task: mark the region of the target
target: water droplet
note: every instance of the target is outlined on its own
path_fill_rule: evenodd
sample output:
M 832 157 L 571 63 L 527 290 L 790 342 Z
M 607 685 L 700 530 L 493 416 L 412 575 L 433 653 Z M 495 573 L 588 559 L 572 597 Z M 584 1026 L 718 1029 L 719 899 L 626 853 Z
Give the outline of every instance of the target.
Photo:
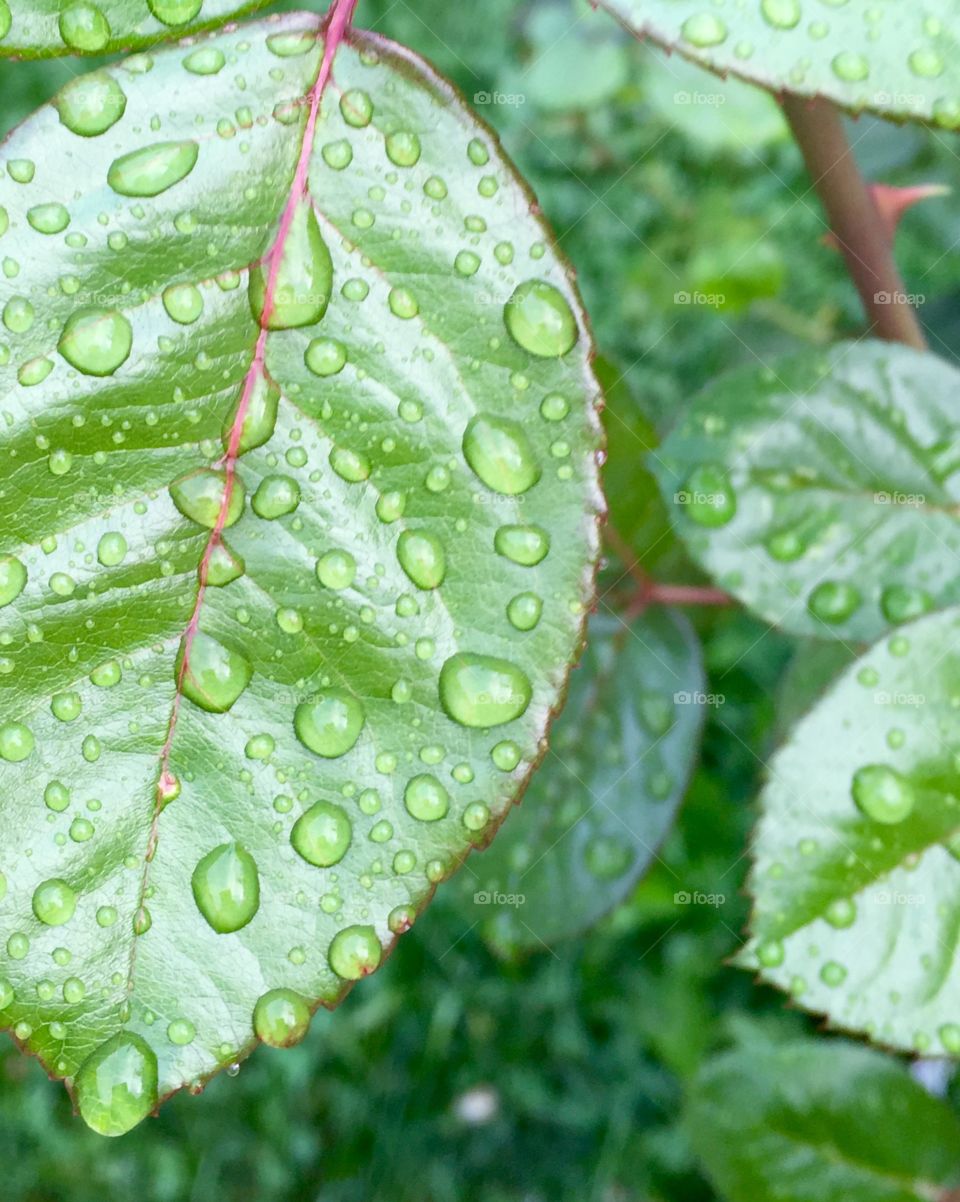
M 104 566 L 111 567 L 119 565 L 125 557 L 127 552 L 127 542 L 123 534 L 116 532 L 107 532 L 98 541 L 97 554 L 98 561 Z
M 184 24 L 197 16 L 201 9 L 203 0 L 148 0 L 148 6 L 150 10 L 157 19 L 168 26 L 174 26 Z
M 943 58 L 938 52 L 932 49 L 926 48 L 913 51 L 908 58 L 908 64 L 912 73 L 921 78 L 936 78 L 943 72 L 945 65 Z
M 841 80 L 845 82 L 859 82 L 865 80 L 869 74 L 869 63 L 863 55 L 855 52 L 841 52 L 834 57 L 831 64 L 834 74 Z
M 419 305 L 417 299 L 409 289 L 403 287 L 391 288 L 388 297 L 388 304 L 392 313 L 399 318 L 408 320 L 418 315 L 419 311 Z
M 335 170 L 342 170 L 349 166 L 353 158 L 353 152 L 350 143 L 345 138 L 325 144 L 322 148 L 322 156 L 327 165 Z
M 235 453 L 241 455 L 266 443 L 274 433 L 278 413 L 280 394 L 279 386 L 261 374 L 255 381 L 247 399 L 242 425 Z M 222 439 L 225 450 L 229 451 L 243 396 L 242 391 L 225 421 L 222 431 Z
M 251 269 L 249 277 L 249 296 L 251 309 L 256 320 L 270 330 L 294 328 L 312 324 L 320 320 L 326 311 L 331 295 L 333 280 L 333 267 L 329 250 L 322 236 L 312 203 L 305 198 L 296 209 L 280 251 L 281 258 L 269 311 L 265 312 L 267 287 L 272 265 L 269 256 Z
M 84 1061 L 75 1078 L 74 1093 L 81 1116 L 90 1128 L 103 1136 L 119 1136 L 132 1129 L 154 1109 L 158 1100 L 158 1072 L 156 1056 L 143 1038 L 133 1033 L 120 1032 L 105 1042 Z
M 206 566 L 206 583 L 214 587 L 223 587 L 244 574 L 245 570 L 245 563 L 242 557 L 231 550 L 222 540 L 212 550 Z
M 338 374 L 343 368 L 347 360 L 347 354 L 346 347 L 339 341 L 327 338 L 312 339 L 304 355 L 305 363 L 309 370 L 319 377 L 326 377 Z
M 251 504 L 255 514 L 265 520 L 275 520 L 296 510 L 300 502 L 300 489 L 296 479 L 282 475 L 268 475 L 262 479 L 252 498 Z
M 225 497 L 227 478 L 225 472 L 207 468 L 200 468 L 181 476 L 170 485 L 171 498 L 182 515 L 209 529 L 215 528 Z M 242 483 L 238 476 L 234 476 L 224 526 L 229 528 L 241 517 L 244 506 L 244 491 Z
M 518 345 L 535 356 L 549 358 L 562 356 L 571 350 L 579 337 L 575 319 L 569 305 L 561 292 L 551 284 L 541 280 L 529 280 L 517 287 L 504 308 L 504 319 L 507 330 Z
M 543 560 L 549 551 L 550 545 L 549 535 L 541 527 L 534 525 L 505 525 L 498 528 L 494 537 L 494 546 L 498 554 L 522 566 L 535 566 Z
M 449 793 L 436 777 L 430 774 L 422 774 L 414 777 L 407 783 L 404 794 L 404 803 L 407 810 L 414 818 L 423 821 L 435 821 L 445 817 L 449 808 Z
M 799 23 L 802 15 L 799 0 L 761 0 L 761 12 L 766 21 L 776 29 L 792 29 Z
M 72 132 L 80 136 L 89 137 L 100 135 L 112 127 L 124 114 L 126 103 L 126 96 L 117 82 L 105 72 L 97 71 L 71 81 L 54 100 L 62 124 Z
M 272 1047 L 290 1047 L 300 1042 L 306 1035 L 311 1019 L 310 1010 L 306 999 L 292 990 L 280 988 L 269 991 L 258 999 L 254 1010 L 253 1023 L 257 1038 Z
M 58 350 L 71 365 L 86 375 L 101 377 L 113 374 L 127 359 L 132 347 L 132 328 L 127 318 L 116 310 L 98 307 L 77 309 L 66 321 L 58 343 Z
M 507 614 L 509 622 L 517 629 L 523 631 L 533 630 L 539 622 L 542 612 L 542 600 L 534 592 L 519 593 L 511 599 L 507 606 Z
M 169 286 L 162 292 L 162 302 L 167 313 L 172 319 L 180 324 L 191 324 L 199 318 L 203 310 L 204 304 L 200 291 L 194 284 L 185 283 Z
M 887 825 L 895 825 L 907 818 L 913 810 L 916 802 L 915 792 L 911 782 L 894 769 L 886 765 L 874 764 L 859 768 L 854 775 L 851 788 L 853 799 L 864 814 L 874 821 Z
M 63 812 L 69 807 L 70 795 L 68 789 L 60 782 L 55 780 L 48 783 L 44 792 L 44 800 L 47 807 L 54 812 Z
M 784 949 L 780 940 L 770 939 L 760 943 L 756 950 L 757 958 L 761 966 L 769 968 L 779 967 L 784 961 Z
M 425 590 L 438 588 L 444 579 L 446 571 L 446 561 L 444 549 L 439 539 L 429 531 L 404 530 L 399 537 L 397 545 L 397 555 L 399 563 L 407 576 L 418 587 Z
M 82 817 L 76 817 L 71 823 L 69 830 L 70 839 L 77 843 L 87 842 L 92 838 L 95 832 L 95 828 L 89 820 Z
M 363 454 L 344 447 L 335 447 L 330 450 L 329 461 L 331 466 L 338 476 L 349 483 L 360 483 L 369 477 L 371 470 L 371 465 L 368 459 Z
M 187 638 L 181 641 L 175 665 L 175 678 L 179 681 L 183 695 L 203 710 L 214 713 L 223 713 L 230 709 L 248 685 L 252 675 L 252 668 L 246 659 L 210 636 L 196 630 L 189 647 L 189 655 L 186 668 L 181 674 Z
M 491 759 L 497 768 L 505 772 L 512 772 L 520 762 L 522 752 L 518 744 L 511 740 L 503 740 L 495 745 L 491 751 Z
M 854 586 L 844 582 L 824 581 L 814 588 L 808 599 L 808 610 L 815 617 L 826 624 L 835 625 L 842 623 L 859 607 L 861 600 L 860 594 Z
M 80 694 L 75 691 L 64 691 L 56 694 L 52 697 L 50 707 L 53 714 L 58 720 L 67 723 L 74 721 L 79 717 L 82 709 Z
M 847 975 L 847 969 L 842 965 L 835 961 L 829 961 L 822 966 L 819 976 L 822 982 L 829 987 L 837 987 L 843 983 Z
M 689 517 L 699 525 L 715 528 L 726 525 L 736 513 L 737 503 L 736 495 L 724 469 L 718 465 L 704 464 L 695 468 L 688 478 L 680 499 L 686 507 Z
M 156 143 L 133 151 L 114 160 L 108 172 L 108 184 L 119 195 L 134 197 L 155 197 L 181 181 L 194 169 L 199 153 L 198 143 L 192 141 Z
M 24 760 L 34 751 L 35 741 L 32 731 L 25 725 L 19 722 L 9 722 L 0 725 L 0 758 L 9 762 L 20 762 Z
M 331 550 L 323 555 L 318 561 L 316 570 L 318 578 L 325 587 L 335 590 L 341 590 L 349 587 L 353 584 L 356 573 L 356 560 L 349 552 L 341 550 Z
M 212 929 L 218 933 L 231 933 L 245 927 L 257 913 L 260 901 L 259 875 L 256 863 L 250 853 L 237 843 L 225 843 L 215 848 L 200 860 L 192 875 L 192 891 L 198 909 Z
M 20 595 L 27 583 L 27 570 L 24 564 L 14 556 L 1 556 L 0 561 L 0 608 L 9 605 Z
M 68 922 L 75 914 L 77 897 L 72 887 L 60 878 L 51 878 L 39 884 L 33 894 L 32 903 L 33 911 L 38 920 L 49 926 L 60 926 Z
M 372 973 L 379 965 L 382 954 L 382 949 L 373 926 L 356 925 L 347 927 L 337 933 L 331 943 L 328 954 L 329 965 L 337 975 L 346 980 L 358 980 Z
M 7 162 L 7 171 L 12 180 L 21 184 L 29 184 L 33 180 L 36 168 L 34 162 L 29 159 L 12 159 Z
M 342 117 L 347 124 L 355 128 L 362 128 L 368 126 L 373 116 L 374 107 L 372 100 L 366 92 L 360 89 L 350 89 L 342 95 L 339 106 Z
M 415 133 L 404 130 L 397 130 L 388 135 L 385 142 L 386 153 L 391 161 L 396 165 L 403 167 L 410 167 L 418 162 L 421 154 L 421 147 L 419 138 Z
M 95 53 L 104 49 L 108 44 L 110 37 L 110 25 L 102 11 L 95 5 L 84 0 L 75 0 L 60 12 L 58 25 L 61 37 L 66 45 L 73 50 L 83 53 Z
M 471 653 L 459 653 L 447 659 L 440 672 L 439 692 L 441 703 L 446 713 L 461 725 L 477 728 L 489 728 L 512 721 L 525 712 L 532 697 L 531 682 L 519 667 L 507 660 Z
M 218 47 L 210 46 L 201 46 L 187 55 L 183 62 L 184 68 L 192 73 L 203 76 L 217 74 L 224 67 L 226 60 L 224 53 Z
M 691 44 L 699 48 L 704 48 L 720 44 L 727 38 L 727 29 L 723 21 L 713 14 L 704 12 L 689 17 L 682 25 L 681 32 L 683 38 Z
M 541 471 L 528 438 L 520 424 L 509 419 L 480 414 L 471 419 L 467 426 L 462 441 L 463 451 L 468 464 L 480 480 L 494 491 L 506 495 L 517 495 L 525 492 L 539 480 Z
M 290 840 L 295 851 L 307 862 L 317 867 L 329 867 L 339 862 L 346 853 L 352 838 L 351 824 L 346 812 L 339 806 L 323 800 L 314 804 L 298 818 L 291 831 Z
M 960 1054 L 960 1025 L 953 1023 L 947 1023 L 940 1026 L 938 1033 L 943 1046 L 948 1053 L 953 1056 Z
M 13 333 L 25 333 L 32 325 L 35 318 L 35 311 L 32 305 L 25 297 L 12 297 L 4 306 L 2 318 L 5 326 Z
M 470 277 L 474 275 L 479 268 L 481 260 L 473 251 L 459 251 L 454 260 L 454 268 L 459 275 L 466 277 Z
M 343 689 L 326 689 L 316 695 L 313 700 L 300 703 L 295 710 L 294 729 L 301 743 L 310 750 L 325 758 L 337 758 L 352 749 L 356 743 L 365 723 L 365 714 L 362 706 L 356 698 Z
M 32 228 L 38 232 L 49 235 L 55 234 L 63 231 L 70 224 L 70 215 L 65 206 L 57 202 L 51 202 L 34 206 L 27 212 L 28 221 Z
M 935 603 L 933 597 L 923 589 L 900 585 L 891 585 L 884 589 L 881 596 L 881 608 L 884 615 L 890 622 L 898 624 L 912 620 L 930 611 Z
M 562 394 L 552 393 L 543 398 L 540 407 L 540 413 L 545 420 L 555 422 L 561 421 L 568 415 L 570 407 L 568 401 Z
M 89 674 L 89 678 L 96 687 L 103 688 L 112 688 L 120 682 L 122 674 L 119 663 L 115 660 L 109 660 L 95 667 Z
M 623 840 L 605 835 L 599 835 L 590 839 L 584 850 L 584 861 L 589 873 L 599 880 L 606 881 L 614 880 L 622 876 L 628 869 L 633 861 L 629 848 Z
M 168 1040 L 176 1046 L 186 1046 L 193 1042 L 196 1032 L 194 1024 L 185 1018 L 176 1018 L 169 1023 L 166 1031 Z

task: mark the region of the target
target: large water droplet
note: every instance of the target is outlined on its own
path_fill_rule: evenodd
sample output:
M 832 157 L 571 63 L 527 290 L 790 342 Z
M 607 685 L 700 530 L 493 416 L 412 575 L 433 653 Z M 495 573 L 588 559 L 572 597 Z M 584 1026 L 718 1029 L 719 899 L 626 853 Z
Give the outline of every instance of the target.
M 422 774 L 414 777 L 407 783 L 404 794 L 404 803 L 407 810 L 414 818 L 423 821 L 435 821 L 444 817 L 449 809 L 449 795 L 446 789 L 434 775 Z
M 266 520 L 275 520 L 296 510 L 300 502 L 300 487 L 292 477 L 277 474 L 263 477 L 252 498 L 251 505 L 257 515 Z
M 20 762 L 28 758 L 35 748 L 35 738 L 29 727 L 19 722 L 8 722 L 0 726 L 0 759 L 15 763 Z
M 333 282 L 333 267 L 329 250 L 322 236 L 312 204 L 305 198 L 297 207 L 280 251 L 281 260 L 269 306 L 266 295 L 272 264 L 269 258 L 262 261 L 249 272 L 249 296 L 251 308 L 256 320 L 270 330 L 300 327 L 315 323 L 323 317 L 330 299 Z
M 328 867 L 339 862 L 346 853 L 352 839 L 352 827 L 345 810 L 339 806 L 325 801 L 321 801 L 314 804 L 298 818 L 291 832 L 290 841 L 297 853 L 310 864 L 320 867 Z
M 875 821 L 887 825 L 892 825 L 902 822 L 913 811 L 916 800 L 915 792 L 911 782 L 894 769 L 886 765 L 875 764 L 862 767 L 854 774 L 851 789 L 854 801 L 865 815 Z
M 865 80 L 869 74 L 869 64 L 866 58 L 860 53 L 846 51 L 838 54 L 833 58 L 831 65 L 835 75 L 844 82 L 859 82 Z
M 192 875 L 192 890 L 197 907 L 211 928 L 218 933 L 232 933 L 246 926 L 258 911 L 260 899 L 259 876 L 256 863 L 250 853 L 237 843 L 225 843 L 215 848 L 200 860 Z
M 183 639 L 176 659 L 175 674 L 184 696 L 206 712 L 223 713 L 230 709 L 248 685 L 252 675 L 252 668 L 246 659 L 210 636 L 198 630 L 192 638 L 186 670 L 181 673 L 187 641 Z
M 51 878 L 39 884 L 33 894 L 32 903 L 33 911 L 38 920 L 49 926 L 59 926 L 68 922 L 75 913 L 77 897 L 73 888 L 61 878 Z
M 326 338 L 318 338 L 311 341 L 307 348 L 304 357 L 306 365 L 311 372 L 320 377 L 326 377 L 338 374 L 343 368 L 347 360 L 347 352 L 345 346 L 337 340 Z
M 443 582 L 446 571 L 446 560 L 443 547 L 439 539 L 429 531 L 404 530 L 399 537 L 397 547 L 397 555 L 399 563 L 410 580 L 418 587 L 425 590 L 437 588 Z
M 202 46 L 188 54 L 183 61 L 184 68 L 192 73 L 199 75 L 210 75 L 217 74 L 224 67 L 226 60 L 224 53 L 218 47 L 210 46 Z
M 888 621 L 899 624 L 912 620 L 930 611 L 934 605 L 934 599 L 926 590 L 902 585 L 892 585 L 884 588 L 881 597 L 881 608 Z
M 779 29 L 792 29 L 799 23 L 802 15 L 799 0 L 761 0 L 761 11 L 764 18 L 772 27 Z
M 203 0 L 148 0 L 148 7 L 155 17 L 164 24 L 171 26 L 181 25 L 195 18 L 201 10 Z
M 86 375 L 104 377 L 112 374 L 128 359 L 132 346 L 132 327 L 127 318 L 116 310 L 98 307 L 89 307 L 78 310 L 71 314 L 64 326 L 58 344 L 59 351 L 72 366 Z
M 508 300 L 504 310 L 504 319 L 508 332 L 521 347 L 535 356 L 549 358 L 561 356 L 570 351 L 577 341 L 578 331 L 575 319 L 569 305 L 561 292 L 551 284 L 541 280 L 529 280 L 518 286 Z
M 65 44 L 73 50 L 83 53 L 95 53 L 104 49 L 110 38 L 110 25 L 105 15 L 96 5 L 85 0 L 75 0 L 61 11 L 58 22 L 60 34 Z
M 823 581 L 814 588 L 808 599 L 808 608 L 811 614 L 826 624 L 835 625 L 843 622 L 853 614 L 860 604 L 861 600 L 859 591 L 852 585 L 845 582 Z
M 69 225 L 70 215 L 66 207 L 58 202 L 51 202 L 35 206 L 28 210 L 27 217 L 29 223 L 34 230 L 43 234 L 52 235 L 63 231 Z
M 201 468 L 181 476 L 170 485 L 171 498 L 181 514 L 209 529 L 215 528 L 224 501 L 226 489 L 226 472 L 205 468 Z M 235 475 L 232 481 L 232 487 L 224 527 L 232 526 L 241 516 L 244 508 L 244 489 L 239 476 Z
M 468 464 L 481 481 L 494 491 L 506 495 L 517 495 L 525 492 L 539 480 L 541 471 L 528 437 L 520 424 L 509 419 L 480 414 L 469 421 L 462 440 L 463 451 Z
M 356 573 L 356 561 L 352 554 L 346 551 L 336 549 L 325 553 L 318 561 L 316 570 L 318 578 L 325 587 L 335 590 L 340 590 L 352 586 Z
M 550 548 L 549 536 L 545 530 L 535 525 L 505 525 L 498 528 L 494 537 L 494 547 L 498 554 L 522 566 L 536 566 L 544 559 Z
M 260 374 L 251 389 L 243 419 L 236 453 L 240 455 L 265 444 L 272 436 L 275 429 L 279 405 L 280 389 L 272 380 Z M 241 393 L 223 426 L 222 437 L 224 448 L 229 451 L 231 440 L 243 398 Z
M 106 73 L 98 71 L 75 79 L 64 88 L 54 100 L 62 124 L 72 132 L 85 137 L 97 136 L 107 131 L 123 116 L 126 104 L 126 96 L 117 82 Z
M 350 89 L 341 96 L 339 107 L 344 120 L 349 125 L 356 128 L 366 127 L 371 121 L 374 109 L 373 103 L 368 93 L 360 89 Z
M 386 152 L 391 162 L 399 166 L 408 167 L 415 165 L 419 160 L 421 153 L 421 146 L 419 138 L 416 133 L 404 130 L 396 130 L 387 136 L 385 143 Z
M 245 563 L 242 557 L 235 552 L 221 540 L 211 551 L 207 565 L 206 583 L 214 587 L 223 587 L 241 576 L 245 573 Z
M 370 974 L 379 966 L 382 954 L 382 949 L 373 926 L 356 925 L 343 928 L 332 940 L 328 954 L 329 965 L 337 975 L 346 980 L 357 980 Z
M 192 141 L 156 143 L 133 151 L 114 160 L 108 172 L 108 183 L 115 192 L 123 196 L 140 197 L 155 197 L 170 188 L 182 180 L 194 169 L 199 153 L 198 143 Z
M 162 292 L 162 300 L 165 310 L 172 320 L 185 325 L 191 324 L 198 320 L 203 310 L 204 304 L 200 291 L 195 285 L 188 283 L 183 283 L 169 286 Z
M 99 540 L 97 550 L 98 561 L 104 566 L 110 567 L 117 566 L 122 562 L 126 555 L 128 547 L 124 535 L 118 532 L 107 532 Z
M 700 525 L 715 528 L 728 524 L 736 513 L 737 501 L 736 495 L 724 469 L 718 465 L 704 464 L 694 469 L 688 478 L 684 489 L 678 496 L 680 503 L 684 504 L 691 519 Z
M 144 1039 L 136 1034 L 120 1032 L 104 1043 L 83 1062 L 75 1078 L 74 1093 L 80 1113 L 87 1125 L 103 1136 L 119 1136 L 132 1129 L 154 1109 L 158 1100 L 158 1072 L 156 1056 Z
M 473 653 L 459 653 L 446 660 L 440 672 L 439 692 L 441 703 L 446 713 L 461 725 L 477 728 L 489 728 L 512 721 L 526 711 L 532 696 L 532 687 L 525 673 L 510 661 Z
M 28 576 L 26 567 L 20 560 L 13 556 L 1 556 L 0 561 L 0 608 L 11 604 L 20 594 L 26 585 Z
M 294 727 L 298 738 L 308 749 L 325 758 L 337 758 L 353 748 L 359 737 L 365 722 L 365 715 L 361 703 L 349 693 L 341 689 L 326 689 L 316 695 L 313 700 L 300 703 L 295 710 Z
M 311 1016 L 307 1000 L 292 990 L 279 988 L 269 991 L 259 998 L 254 1009 L 253 1024 L 256 1035 L 262 1042 L 274 1047 L 288 1047 L 299 1043 L 305 1036 L 309 1027 Z

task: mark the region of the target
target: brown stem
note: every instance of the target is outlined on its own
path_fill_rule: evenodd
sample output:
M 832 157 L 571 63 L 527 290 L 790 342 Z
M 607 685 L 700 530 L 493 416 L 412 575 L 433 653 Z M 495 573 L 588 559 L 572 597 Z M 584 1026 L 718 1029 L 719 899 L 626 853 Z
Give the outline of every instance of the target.
M 644 598 L 648 604 L 717 606 L 726 606 L 734 603 L 734 599 L 723 590 L 711 587 L 692 586 L 677 584 L 667 584 L 653 581 L 647 587 Z
M 858 290 L 873 331 L 881 338 L 901 342 L 920 350 L 926 350 L 926 342 L 915 313 L 906 297 L 902 280 L 893 258 L 891 235 L 858 168 L 844 131 L 839 110 L 827 100 L 810 100 L 788 95 L 783 99 L 783 107 L 854 283 Z

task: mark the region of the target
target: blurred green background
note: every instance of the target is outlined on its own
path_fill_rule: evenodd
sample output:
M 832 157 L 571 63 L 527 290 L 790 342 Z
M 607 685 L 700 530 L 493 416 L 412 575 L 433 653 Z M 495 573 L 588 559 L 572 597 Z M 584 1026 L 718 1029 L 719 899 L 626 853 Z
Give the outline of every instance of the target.
M 791 686 L 776 686 L 796 648 L 733 610 L 698 615 L 712 690 L 726 696 L 722 709 L 710 709 L 700 765 L 661 864 L 619 909 L 585 935 L 510 964 L 495 958 L 445 890 L 381 972 L 359 985 L 339 1012 L 319 1014 L 305 1043 L 288 1052 L 263 1048 L 233 1076 L 221 1076 L 200 1097 L 179 1096 L 126 1138 L 104 1142 L 73 1118 L 65 1091 L 6 1043 L 0 1050 L 0 1197 L 5 1202 L 248 1202 L 704 1202 L 715 1197 L 692 1150 L 683 1101 L 704 1058 L 730 1044 L 786 1040 L 814 1024 L 724 961 L 736 950 L 746 917 L 745 852 L 762 758 L 778 735 L 780 709 L 797 709 Z M 678 417 L 692 392 L 728 366 L 858 331 L 860 308 L 837 255 L 823 245 L 820 211 L 773 100 L 743 85 L 725 84 L 632 41 L 609 19 L 575 0 L 483 0 L 361 0 L 357 22 L 406 43 L 452 77 L 496 131 L 533 187 L 579 277 L 609 386 L 609 484 L 616 525 L 657 570 L 689 571 L 657 520 L 649 486 L 624 429 L 664 428 Z M 908 290 L 925 298 L 920 311 L 935 350 L 949 357 L 960 320 L 953 201 L 948 197 L 927 202 L 906 216 L 897 247 Z M 848 128 L 864 173 L 887 183 L 960 182 L 960 162 L 952 136 L 863 119 Z M 3 130 L 24 117 L 85 65 L 56 60 L 42 65 L 0 63 Z M 716 907 L 674 905 L 676 888 L 722 894 Z M 623 572 L 613 560 L 601 575 L 601 589 L 612 604 Z M 681 303 L 692 292 L 723 295 L 718 305 Z

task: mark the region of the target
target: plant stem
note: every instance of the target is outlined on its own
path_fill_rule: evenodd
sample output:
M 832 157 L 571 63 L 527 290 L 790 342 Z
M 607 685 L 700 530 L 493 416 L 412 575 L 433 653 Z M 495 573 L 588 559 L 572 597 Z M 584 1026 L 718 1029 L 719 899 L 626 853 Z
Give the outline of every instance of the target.
M 783 101 L 783 107 L 854 283 L 859 293 L 873 332 L 879 337 L 925 350 L 926 342 L 914 310 L 907 301 L 902 281 L 893 257 L 892 238 L 860 173 L 845 134 L 839 110 L 831 102 L 786 95 Z
M 649 576 L 638 560 L 634 557 L 627 540 L 608 522 L 605 534 L 608 542 L 637 586 L 628 608 L 628 616 L 635 616 L 652 604 L 721 606 L 733 604 L 733 598 L 722 590 L 713 587 L 662 583 Z

